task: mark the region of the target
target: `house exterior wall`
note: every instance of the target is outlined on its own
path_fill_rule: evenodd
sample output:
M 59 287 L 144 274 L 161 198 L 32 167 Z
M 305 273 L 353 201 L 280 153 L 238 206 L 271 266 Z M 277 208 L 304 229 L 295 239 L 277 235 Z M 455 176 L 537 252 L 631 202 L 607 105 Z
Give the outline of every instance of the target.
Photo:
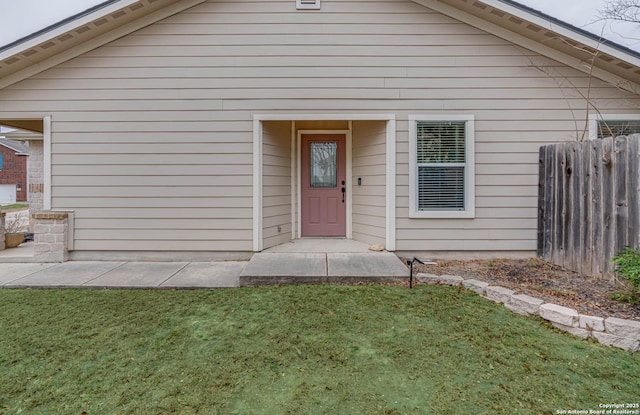
M 291 122 L 285 121 L 263 122 L 263 242 L 264 249 L 284 243 L 292 239 L 292 225 L 291 214 L 292 210 L 291 185 L 291 170 L 292 166 L 291 151 Z
M 386 121 L 354 121 L 352 134 L 353 140 L 352 157 L 353 231 L 353 239 L 372 245 L 375 244 L 386 245 Z M 358 186 L 358 178 L 362 178 L 362 184 Z
M 52 115 L 52 209 L 76 211 L 75 249 L 81 251 L 121 250 L 192 251 L 252 251 L 252 155 L 253 113 L 394 113 L 397 119 L 396 234 L 398 251 L 501 250 L 535 251 L 536 241 L 538 146 L 575 137 L 583 129 L 587 106 L 582 93 L 603 113 L 639 113 L 640 99 L 565 66 L 409 1 L 324 1 L 320 11 L 296 11 L 294 1 L 246 1 L 220 2 L 212 0 L 124 37 L 0 91 L 0 117 L 27 118 Z M 474 219 L 409 219 L 409 115 L 468 114 L 475 115 L 476 214 Z M 354 233 L 364 235 L 365 222 L 355 214 L 360 202 L 354 206 Z
M 16 202 L 27 202 L 27 162 L 28 156 L 24 155 L 16 155 L 16 151 L 4 146 L 0 146 L 0 154 L 3 160 L 3 165 L 0 171 L 0 184 L 7 184 L 19 186 L 19 191 L 17 186 L 16 188 Z

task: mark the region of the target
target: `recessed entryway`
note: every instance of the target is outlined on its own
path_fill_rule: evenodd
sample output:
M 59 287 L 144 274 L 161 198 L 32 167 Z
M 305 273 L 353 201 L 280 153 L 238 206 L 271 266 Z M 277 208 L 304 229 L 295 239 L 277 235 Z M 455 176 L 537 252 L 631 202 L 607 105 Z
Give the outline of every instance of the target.
M 253 141 L 253 229 L 254 251 L 259 252 L 300 238 L 322 236 L 352 239 L 370 245 L 381 245 L 390 251 L 395 250 L 396 131 L 395 116 L 386 114 L 315 114 L 311 115 L 255 115 Z

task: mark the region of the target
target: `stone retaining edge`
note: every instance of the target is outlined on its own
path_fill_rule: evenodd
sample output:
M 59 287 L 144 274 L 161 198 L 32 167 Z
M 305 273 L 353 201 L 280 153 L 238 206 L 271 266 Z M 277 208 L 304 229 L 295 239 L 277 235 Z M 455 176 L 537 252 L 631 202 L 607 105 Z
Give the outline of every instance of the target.
M 576 310 L 552 303 L 548 303 L 543 300 L 513 291 L 503 287 L 491 285 L 485 282 L 475 279 L 466 280 L 458 276 L 441 276 L 420 273 L 416 278 L 419 282 L 435 285 L 461 286 L 497 303 L 504 304 L 508 309 L 517 314 L 539 316 L 548 321 L 556 328 L 584 339 L 592 338 L 604 345 L 611 346 L 634 352 L 640 352 L 640 321 L 628 320 L 613 317 L 605 318 L 579 314 Z

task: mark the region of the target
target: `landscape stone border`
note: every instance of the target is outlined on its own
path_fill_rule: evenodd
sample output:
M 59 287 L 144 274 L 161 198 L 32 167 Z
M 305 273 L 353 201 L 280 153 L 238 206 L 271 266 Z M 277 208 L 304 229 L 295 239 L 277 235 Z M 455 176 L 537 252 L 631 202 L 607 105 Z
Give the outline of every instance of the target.
M 539 316 L 548 321 L 556 328 L 584 339 L 594 338 L 602 344 L 615 347 L 634 352 L 640 352 L 640 321 L 628 320 L 612 317 L 604 318 L 579 314 L 576 310 L 552 303 L 548 303 L 543 300 L 502 287 L 492 285 L 476 279 L 470 279 L 466 280 L 458 276 L 419 273 L 416 278 L 418 282 L 435 285 L 462 286 L 474 292 L 497 303 L 501 303 L 515 313 L 528 316 Z

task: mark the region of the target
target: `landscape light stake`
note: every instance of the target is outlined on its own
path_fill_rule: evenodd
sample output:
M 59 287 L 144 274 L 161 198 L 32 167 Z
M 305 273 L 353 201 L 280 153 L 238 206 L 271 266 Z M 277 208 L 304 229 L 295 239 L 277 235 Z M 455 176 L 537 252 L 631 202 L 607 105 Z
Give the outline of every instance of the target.
M 428 260 L 423 261 L 416 257 L 412 258 L 414 259 L 408 260 L 407 259 L 407 264 L 410 265 L 410 273 L 409 288 L 413 288 L 413 265 L 416 261 L 424 265 L 437 265 L 437 263 L 432 261 Z

